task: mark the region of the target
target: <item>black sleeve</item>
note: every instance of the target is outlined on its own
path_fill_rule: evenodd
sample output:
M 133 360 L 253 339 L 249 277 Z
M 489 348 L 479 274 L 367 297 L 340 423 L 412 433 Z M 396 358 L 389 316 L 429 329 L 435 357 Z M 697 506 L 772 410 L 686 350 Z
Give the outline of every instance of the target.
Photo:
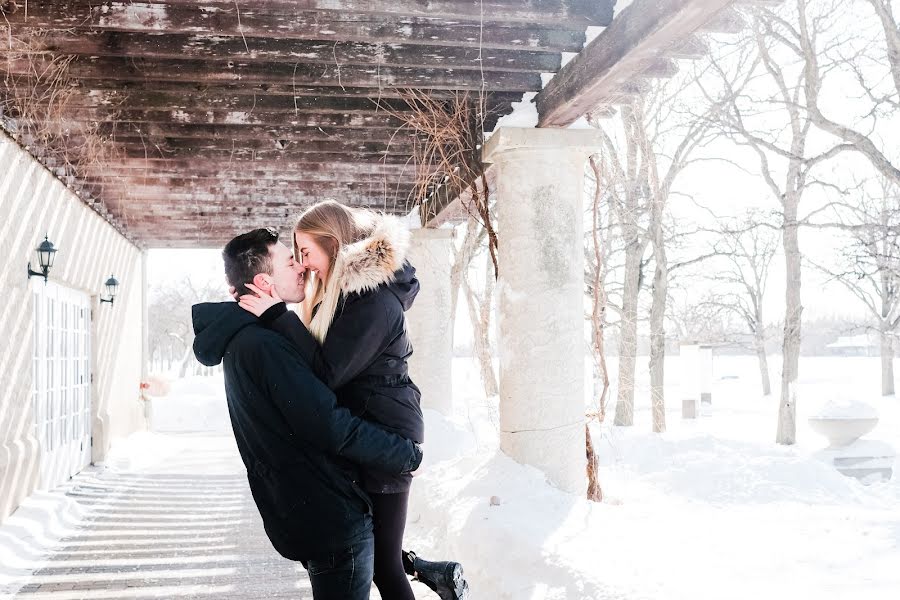
M 263 313 L 259 318 L 263 325 L 269 326 L 273 321 L 287 312 L 287 308 L 285 302 L 281 302 L 272 306 Z
M 289 311 L 273 321 L 270 327 L 288 339 L 319 378 L 332 390 L 340 388 L 363 371 L 391 345 L 402 316 L 402 309 L 395 307 L 384 298 L 383 294 L 376 292 L 354 300 L 337 313 L 322 346 L 316 340 L 294 312 Z
M 384 430 L 352 415 L 348 410 L 337 406 L 334 393 L 317 379 L 287 342 L 259 344 L 248 359 L 254 364 L 251 372 L 260 374 L 258 385 L 277 406 L 298 438 L 324 452 L 344 457 L 363 466 L 395 474 L 405 473 L 416 469 L 421 459 L 421 452 L 410 440 Z

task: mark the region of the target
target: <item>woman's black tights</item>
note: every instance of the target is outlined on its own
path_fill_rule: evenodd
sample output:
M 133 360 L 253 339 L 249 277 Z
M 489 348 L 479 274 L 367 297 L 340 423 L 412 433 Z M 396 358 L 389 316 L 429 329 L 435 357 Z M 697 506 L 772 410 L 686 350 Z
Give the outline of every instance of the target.
M 402 544 L 408 508 L 409 490 L 404 492 L 387 494 L 369 493 L 373 506 L 374 538 L 375 545 L 374 562 L 374 582 L 384 600 L 416 600 L 402 562 Z

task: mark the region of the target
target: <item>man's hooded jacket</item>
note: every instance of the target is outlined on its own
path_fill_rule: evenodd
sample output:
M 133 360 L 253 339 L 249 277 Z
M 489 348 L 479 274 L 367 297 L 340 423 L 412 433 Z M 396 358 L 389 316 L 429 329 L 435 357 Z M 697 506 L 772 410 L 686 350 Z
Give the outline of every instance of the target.
M 260 325 L 258 320 L 234 302 L 197 304 L 193 307 L 194 353 L 202 364 L 211 366 L 223 363 L 228 406 L 237 445 L 247 471 L 250 487 L 268 536 L 276 550 L 287 558 L 300 561 L 322 556 L 348 546 L 371 528 L 371 507 L 367 496 L 358 485 L 355 464 L 398 474 L 417 468 L 422 455 L 412 442 L 352 416 L 348 410 L 337 407 L 334 394 L 315 376 L 288 340 Z

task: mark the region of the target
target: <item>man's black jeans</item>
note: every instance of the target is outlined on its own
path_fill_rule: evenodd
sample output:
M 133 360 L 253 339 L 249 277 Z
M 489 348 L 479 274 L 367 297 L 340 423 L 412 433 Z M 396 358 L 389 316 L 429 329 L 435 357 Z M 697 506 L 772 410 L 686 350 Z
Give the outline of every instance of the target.
M 323 557 L 306 561 L 305 566 L 308 572 L 313 592 L 314 600 L 368 600 L 373 580 L 374 566 L 374 536 L 369 530 L 364 536 L 346 548 Z

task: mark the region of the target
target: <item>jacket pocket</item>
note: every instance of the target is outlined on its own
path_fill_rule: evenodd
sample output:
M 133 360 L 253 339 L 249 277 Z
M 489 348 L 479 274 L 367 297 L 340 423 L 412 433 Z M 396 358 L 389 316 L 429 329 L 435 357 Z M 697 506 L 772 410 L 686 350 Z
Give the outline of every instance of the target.
M 408 385 L 399 387 L 382 387 L 372 390 L 367 402 L 367 411 L 364 417 L 377 423 L 386 430 L 421 444 L 424 440 L 424 419 L 420 404 L 420 395 L 417 388 Z

